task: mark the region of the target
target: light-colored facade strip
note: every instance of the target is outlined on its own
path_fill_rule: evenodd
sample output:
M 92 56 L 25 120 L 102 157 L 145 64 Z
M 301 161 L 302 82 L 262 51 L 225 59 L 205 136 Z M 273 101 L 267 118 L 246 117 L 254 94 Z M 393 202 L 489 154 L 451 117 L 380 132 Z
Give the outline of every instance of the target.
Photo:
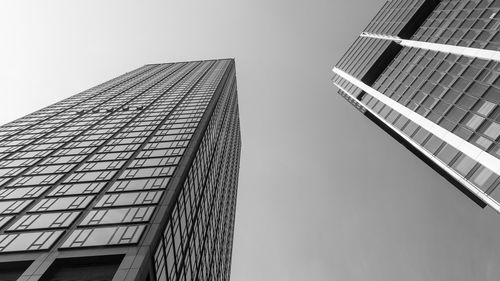
M 364 32 L 359 36 L 384 40 L 388 40 L 393 41 L 403 46 L 435 51 L 460 55 L 488 60 L 500 61 L 500 52 L 498 51 L 475 48 L 459 46 L 444 44 L 402 39 L 396 36 L 392 36 L 375 34 Z
M 499 203 L 487 194 L 472 184 L 455 171 L 448 166 L 444 163 L 438 158 L 424 149 L 417 143 L 412 139 L 404 134 L 397 128 L 392 124 L 388 122 L 382 118 L 375 112 L 370 108 L 359 102 L 359 106 L 360 105 L 375 116 L 378 119 L 390 128 L 414 147 L 426 156 L 432 161 L 449 174 L 484 202 L 491 207 L 497 212 L 500 213 L 500 203 Z M 357 99 L 342 87 L 336 83 L 334 85 L 347 95 L 354 99 Z
M 406 107 L 374 89 L 366 84 L 340 69 L 335 67 L 332 71 L 354 85 L 377 99 L 415 123 L 455 148 L 484 166 L 499 175 L 500 175 L 500 159 L 497 158 L 468 142 L 451 132 Z

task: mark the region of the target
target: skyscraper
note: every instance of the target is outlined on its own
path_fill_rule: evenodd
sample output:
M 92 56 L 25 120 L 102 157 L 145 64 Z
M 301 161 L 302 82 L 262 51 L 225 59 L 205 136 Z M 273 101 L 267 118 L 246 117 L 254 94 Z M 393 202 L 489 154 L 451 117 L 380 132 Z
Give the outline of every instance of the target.
M 494 0 L 392 0 L 388 0 L 332 70 L 334 74 L 333 81 L 342 96 L 368 118 L 405 146 L 441 174 L 483 208 L 488 205 L 500 213 L 500 140 L 500 0 Z
M 83 281 L 100 280 L 229 280 L 241 141 L 240 134 L 234 60 L 218 60 L 147 65 L 0 127 L 0 280 L 79 280 Z

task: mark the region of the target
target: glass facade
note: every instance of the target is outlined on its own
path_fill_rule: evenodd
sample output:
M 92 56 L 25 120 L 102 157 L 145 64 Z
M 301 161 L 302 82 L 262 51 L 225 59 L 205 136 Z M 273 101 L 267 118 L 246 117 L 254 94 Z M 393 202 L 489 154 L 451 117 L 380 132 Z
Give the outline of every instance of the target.
M 340 88 L 339 93 L 369 117 L 444 175 L 481 206 L 489 205 L 500 213 L 500 192 L 497 188 L 500 184 L 500 86 L 499 18 L 500 2 L 492 0 L 470 1 L 412 1 L 421 8 L 411 8 L 415 15 L 400 9 L 387 9 L 387 7 L 412 7 L 401 0 L 388 1 L 364 31 L 359 40 L 382 41 L 389 46 L 375 54 L 372 50 L 355 43 L 334 68 L 334 84 Z M 352 54 L 357 47 L 359 53 L 366 54 L 371 59 L 361 60 Z M 425 47 L 433 43 L 441 44 L 440 50 Z M 404 43 L 405 39 L 417 42 L 411 46 Z M 489 59 L 485 59 L 482 50 L 487 50 Z M 369 69 L 363 73 L 354 71 L 360 68 Z M 387 62 L 381 66 L 373 62 Z
M 147 65 L 0 127 L 0 262 L 34 261 L 17 280 L 34 280 L 34 275 L 48 280 L 49 272 L 55 272 L 73 258 L 84 259 L 92 266 L 92 257 L 101 258 L 111 254 L 120 261 L 112 280 L 229 280 L 240 149 L 241 145 L 234 59 L 217 60 Z
M 489 1 L 481 0 L 462 1 L 450 0 L 442 0 L 436 8 L 414 36 L 413 39 L 424 41 L 469 47 L 473 47 L 494 50 L 500 50 L 500 1 L 496 0 Z

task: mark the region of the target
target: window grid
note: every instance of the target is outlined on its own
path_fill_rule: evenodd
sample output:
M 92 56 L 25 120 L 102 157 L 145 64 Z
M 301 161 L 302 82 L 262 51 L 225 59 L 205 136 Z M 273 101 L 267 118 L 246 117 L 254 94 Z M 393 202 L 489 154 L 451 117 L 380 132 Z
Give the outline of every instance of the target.
M 226 70 L 231 66 L 228 60 L 218 62 L 210 61 L 144 68 L 142 73 L 109 87 L 86 91 L 77 99 L 71 99 L 33 114 L 10 126 L 0 127 L 0 221 L 0 252 L 36 251 L 54 248 L 67 249 L 138 244 L 154 214 L 157 205 L 166 191 L 173 175 L 209 106 Z M 180 233 L 184 236 L 190 235 L 188 221 L 196 218 L 193 195 L 184 194 L 177 220 Z M 220 137 L 236 134 L 235 120 L 228 118 L 222 120 L 218 117 L 216 126 L 208 133 L 213 142 L 219 134 L 212 131 L 219 127 L 225 131 Z M 221 156 L 213 157 L 205 153 L 203 157 L 219 163 L 214 165 L 220 173 L 228 173 L 230 165 L 234 171 L 235 161 L 225 163 Z M 177 255 L 186 256 L 201 255 L 201 249 L 191 253 L 188 247 L 202 246 L 186 240 Z M 225 91 L 224 108 L 228 107 L 230 102 L 227 96 L 236 94 L 233 80 L 231 93 Z M 196 269 L 195 256 L 186 273 L 175 267 L 180 276 Z M 167 253 L 169 262 L 175 249 L 170 245 Z M 218 109 L 217 114 L 229 114 L 227 109 Z M 234 155 L 235 151 L 228 148 L 224 155 Z M 231 114 L 238 114 L 235 105 L 231 105 Z M 235 138 L 223 146 L 235 146 Z M 229 121 L 233 124 L 231 128 L 221 123 Z M 223 211 L 214 207 L 213 213 Z M 218 262 L 225 255 L 217 255 Z M 214 197 L 209 197 L 224 200 L 224 196 Z M 234 176 L 228 178 L 234 184 Z M 214 153 L 223 153 L 221 148 Z M 176 265 L 182 266 L 180 259 Z

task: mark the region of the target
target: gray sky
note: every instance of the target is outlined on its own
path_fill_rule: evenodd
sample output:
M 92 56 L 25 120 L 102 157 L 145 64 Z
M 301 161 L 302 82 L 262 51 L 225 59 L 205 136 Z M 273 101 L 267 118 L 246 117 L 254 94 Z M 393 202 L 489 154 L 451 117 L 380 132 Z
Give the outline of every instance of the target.
M 489 209 L 481 209 L 413 155 L 374 125 L 338 96 L 330 81 L 332 67 L 381 6 L 382 0 L 239 1 L 231 0 L 191 1 L 127 1 L 121 0 L 4 1 L 0 9 L 0 123 L 4 123 L 148 63 L 234 57 L 236 61 L 243 143 L 233 258 L 232 281 L 274 280 L 371 280 L 375 281 L 400 280 L 497 280 L 500 273 L 500 215 Z

